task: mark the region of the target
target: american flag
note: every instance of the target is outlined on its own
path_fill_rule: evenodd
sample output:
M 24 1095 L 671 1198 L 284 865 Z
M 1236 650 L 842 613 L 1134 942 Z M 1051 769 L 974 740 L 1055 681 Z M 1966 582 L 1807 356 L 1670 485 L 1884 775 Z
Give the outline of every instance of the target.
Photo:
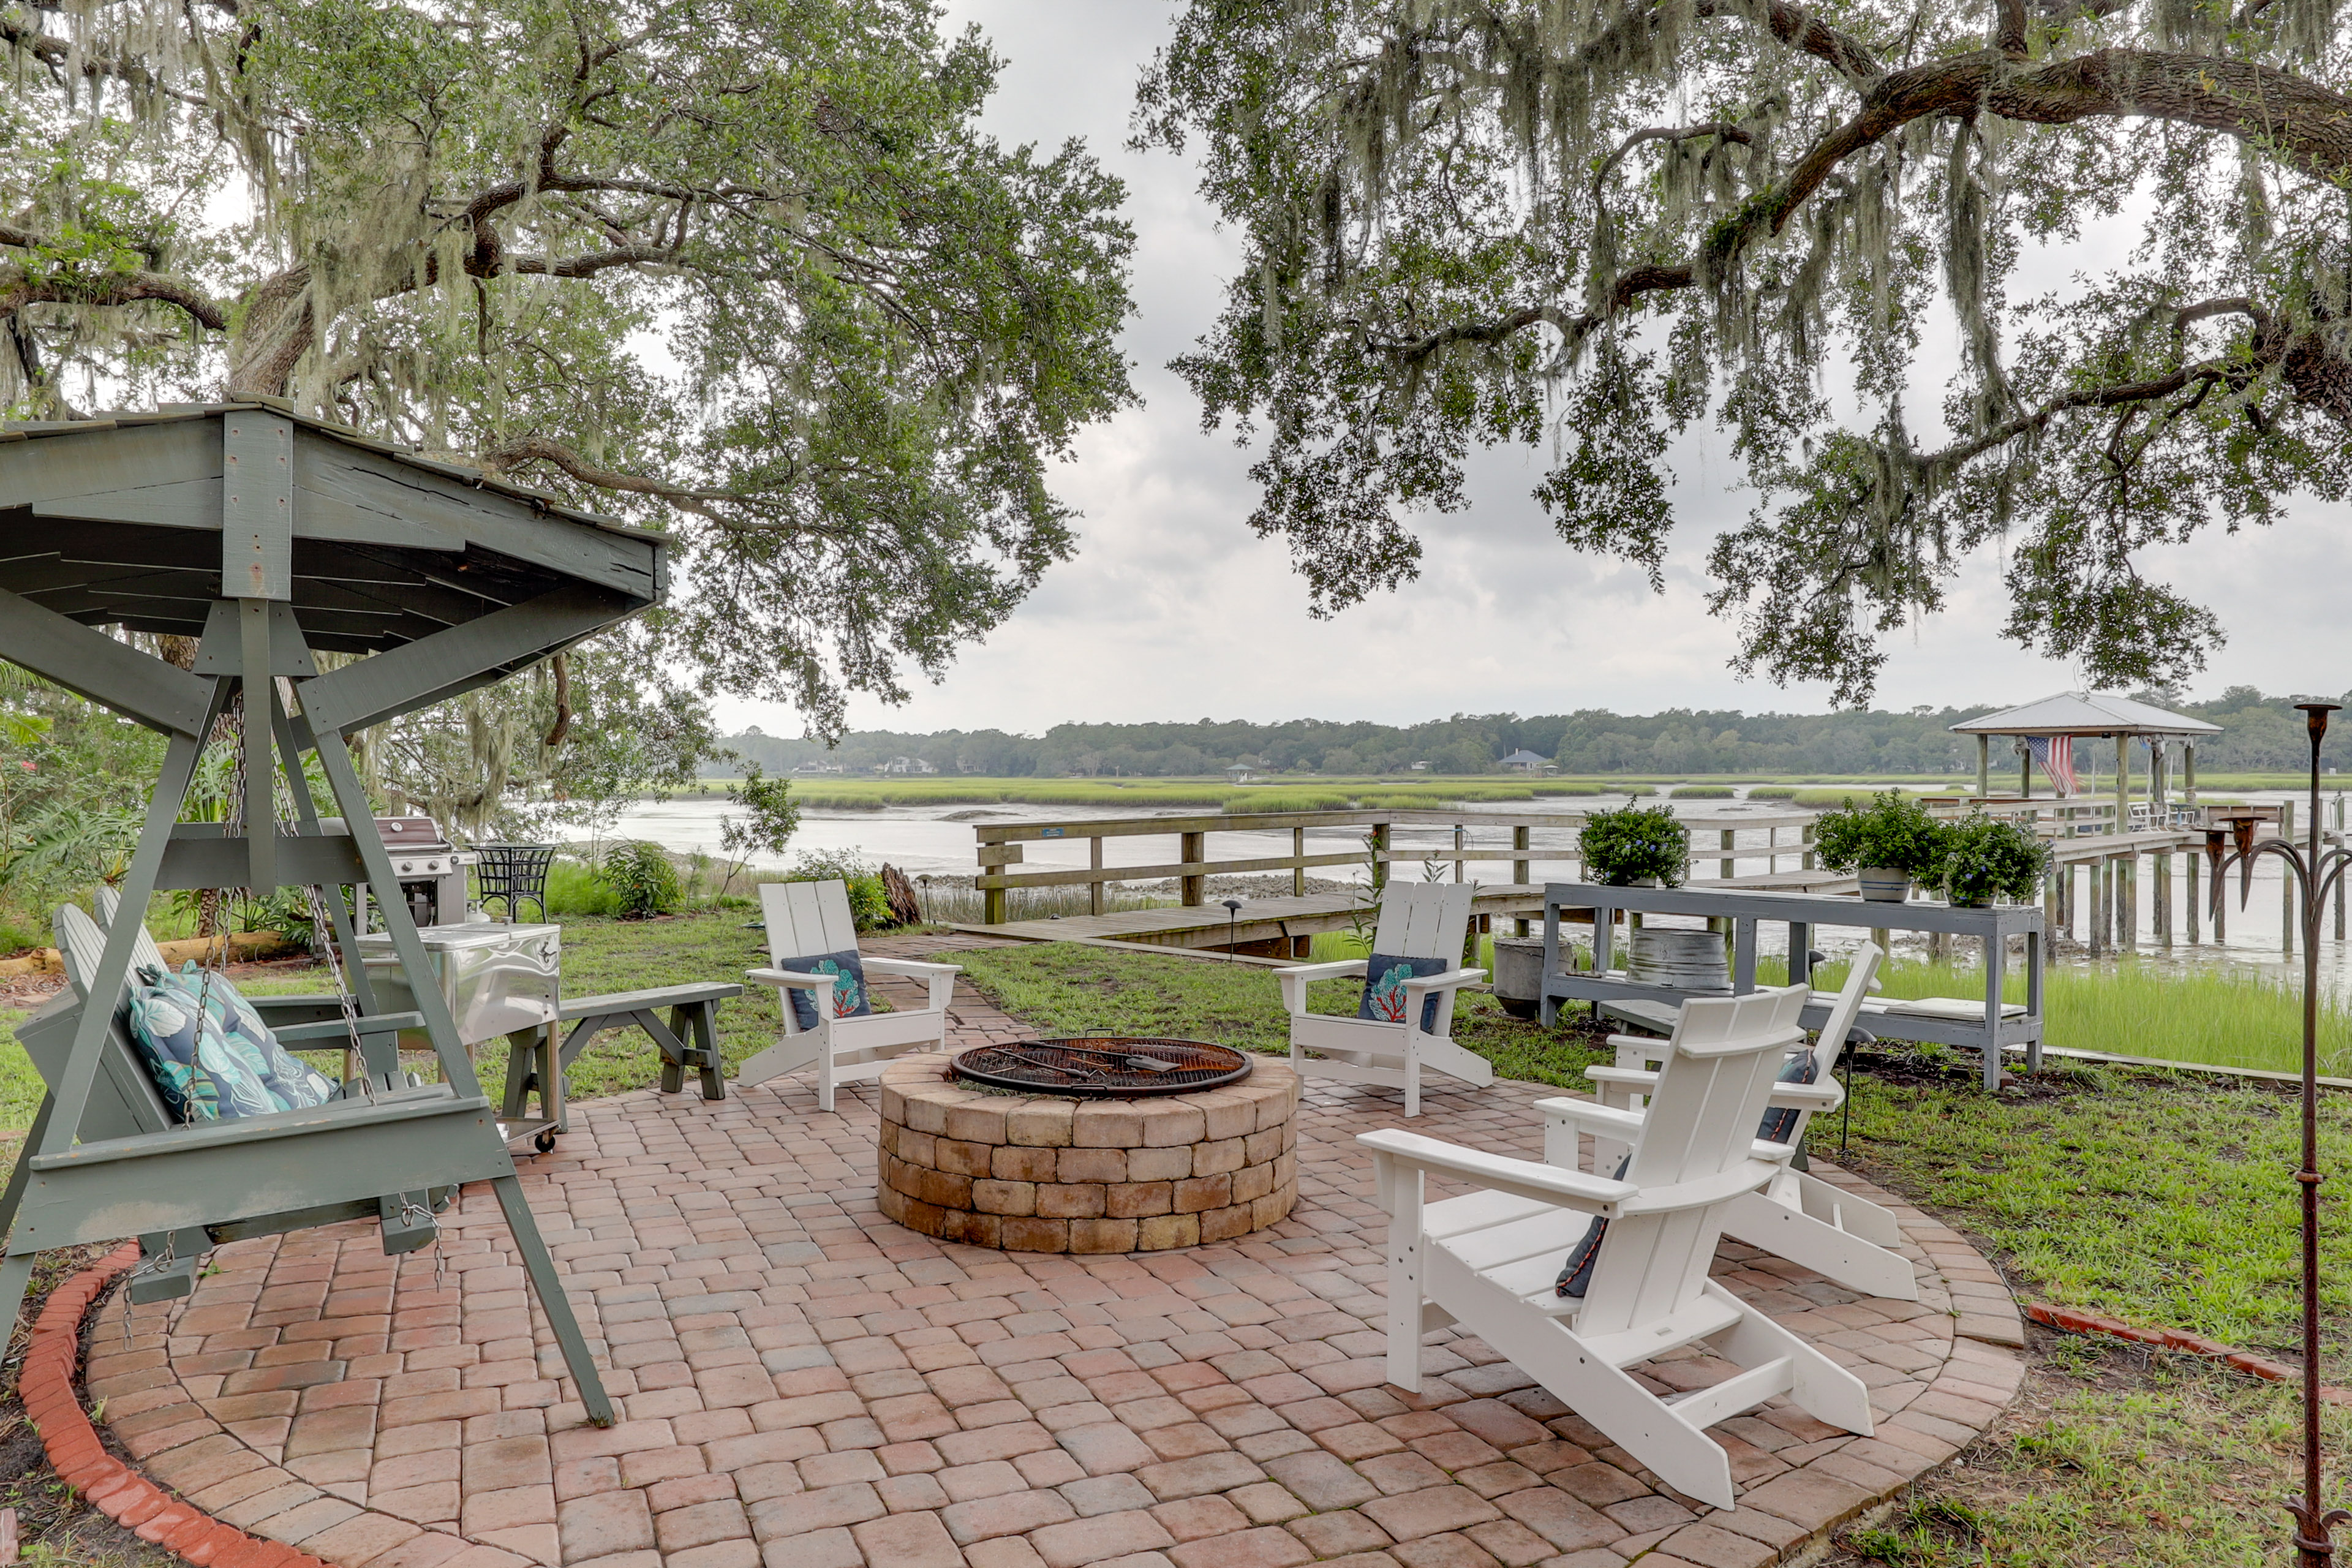
M 2041 768 L 2062 797 L 2073 796 L 2077 791 L 2077 784 L 2073 763 L 2071 736 L 2032 737 L 2028 739 L 2029 754 L 2032 763 Z

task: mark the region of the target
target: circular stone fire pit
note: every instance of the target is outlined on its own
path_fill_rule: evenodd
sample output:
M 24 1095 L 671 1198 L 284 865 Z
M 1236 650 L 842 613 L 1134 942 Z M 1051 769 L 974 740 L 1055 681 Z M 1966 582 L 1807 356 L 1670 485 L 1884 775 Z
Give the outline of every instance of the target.
M 992 1092 L 957 1079 L 942 1054 L 898 1058 L 881 1076 L 878 1200 L 885 1216 L 941 1239 L 1010 1250 L 1098 1254 L 1165 1249 L 1229 1240 L 1276 1223 L 1289 1213 L 1297 1197 L 1296 1132 L 1298 1079 L 1286 1061 L 1253 1057 L 1247 1078 L 1215 1089 L 1129 1100 Z

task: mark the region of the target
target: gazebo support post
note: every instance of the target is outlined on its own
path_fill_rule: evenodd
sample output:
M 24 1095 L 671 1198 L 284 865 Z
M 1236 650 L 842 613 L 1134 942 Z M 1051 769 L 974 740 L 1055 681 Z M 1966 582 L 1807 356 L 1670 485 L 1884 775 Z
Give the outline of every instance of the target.
M 2182 748 L 2183 766 L 2183 785 L 2186 803 L 2194 806 L 2197 801 L 2196 762 L 2196 747 L 2194 740 L 2184 740 Z
M 1986 798 L 1990 793 L 1990 736 L 1981 734 L 1977 737 L 1978 768 L 1977 788 L 1979 800 Z
M 2119 835 L 2128 831 L 2129 815 L 2129 735 L 2118 732 L 2114 738 L 2116 768 L 2115 788 L 2116 806 L 2114 832 Z

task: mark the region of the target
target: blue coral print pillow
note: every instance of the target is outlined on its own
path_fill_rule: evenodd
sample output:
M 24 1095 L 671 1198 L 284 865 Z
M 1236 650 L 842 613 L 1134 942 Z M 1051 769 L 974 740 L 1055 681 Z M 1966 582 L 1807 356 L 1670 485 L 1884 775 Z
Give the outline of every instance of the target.
M 1444 958 L 1409 958 L 1373 953 L 1368 961 L 1366 979 L 1357 1017 L 1395 1023 L 1404 1022 L 1408 1002 L 1404 982 L 1445 972 L 1452 965 Z M 1424 998 L 1420 1027 L 1426 1034 L 1437 1034 L 1438 998 L 1433 994 Z
M 830 1017 L 839 1018 L 869 1015 L 872 1011 L 860 954 L 854 949 L 783 962 L 778 967 L 793 973 L 845 974 L 847 978 L 835 984 L 829 994 L 803 987 L 786 987 L 798 1028 L 808 1032 L 818 1028 L 820 1005 L 826 1007 Z

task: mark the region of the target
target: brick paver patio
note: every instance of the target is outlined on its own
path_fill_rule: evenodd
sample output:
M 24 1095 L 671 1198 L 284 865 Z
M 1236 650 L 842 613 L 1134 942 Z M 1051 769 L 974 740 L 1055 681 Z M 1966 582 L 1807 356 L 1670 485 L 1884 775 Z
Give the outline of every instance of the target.
M 2021 1375 L 2017 1313 L 1997 1274 L 1953 1232 L 1897 1204 L 1926 1286 L 1918 1304 L 1863 1300 L 1779 1260 L 1727 1243 L 1717 1277 L 1828 1347 L 1872 1386 L 1879 1433 L 1861 1439 L 1778 1405 L 1717 1426 L 1743 1494 L 1729 1512 L 1675 1497 L 1476 1339 L 1433 1336 L 1421 1397 L 1382 1385 L 1382 1228 L 1352 1136 L 1399 1121 L 1395 1094 L 1316 1087 L 1300 1112 L 1299 1205 L 1288 1220 L 1235 1243 L 1128 1258 L 1009 1254 L 939 1242 L 883 1220 L 876 1208 L 872 1086 L 824 1116 L 799 1082 L 746 1089 L 719 1104 L 645 1091 L 582 1105 L 555 1154 L 523 1161 L 526 1186 L 623 1414 L 610 1430 L 586 1426 L 488 1194 L 468 1194 L 446 1219 L 438 1254 L 385 1259 L 367 1225 L 224 1246 L 193 1299 L 127 1313 L 119 1293 L 91 1325 L 87 1394 L 143 1472 L 225 1521 L 352 1568 L 1285 1568 L 1319 1559 L 1354 1568 L 1740 1568 L 1776 1561 L 1957 1451 L 2010 1399 Z M 1538 1085 L 1502 1082 L 1488 1091 L 1426 1093 L 1419 1131 L 1492 1150 L 1538 1155 Z M 1688 1354 L 1643 1369 L 1667 1388 L 1707 1384 L 1720 1365 Z M 963 994 L 961 1038 L 1017 1036 L 1019 1026 Z

